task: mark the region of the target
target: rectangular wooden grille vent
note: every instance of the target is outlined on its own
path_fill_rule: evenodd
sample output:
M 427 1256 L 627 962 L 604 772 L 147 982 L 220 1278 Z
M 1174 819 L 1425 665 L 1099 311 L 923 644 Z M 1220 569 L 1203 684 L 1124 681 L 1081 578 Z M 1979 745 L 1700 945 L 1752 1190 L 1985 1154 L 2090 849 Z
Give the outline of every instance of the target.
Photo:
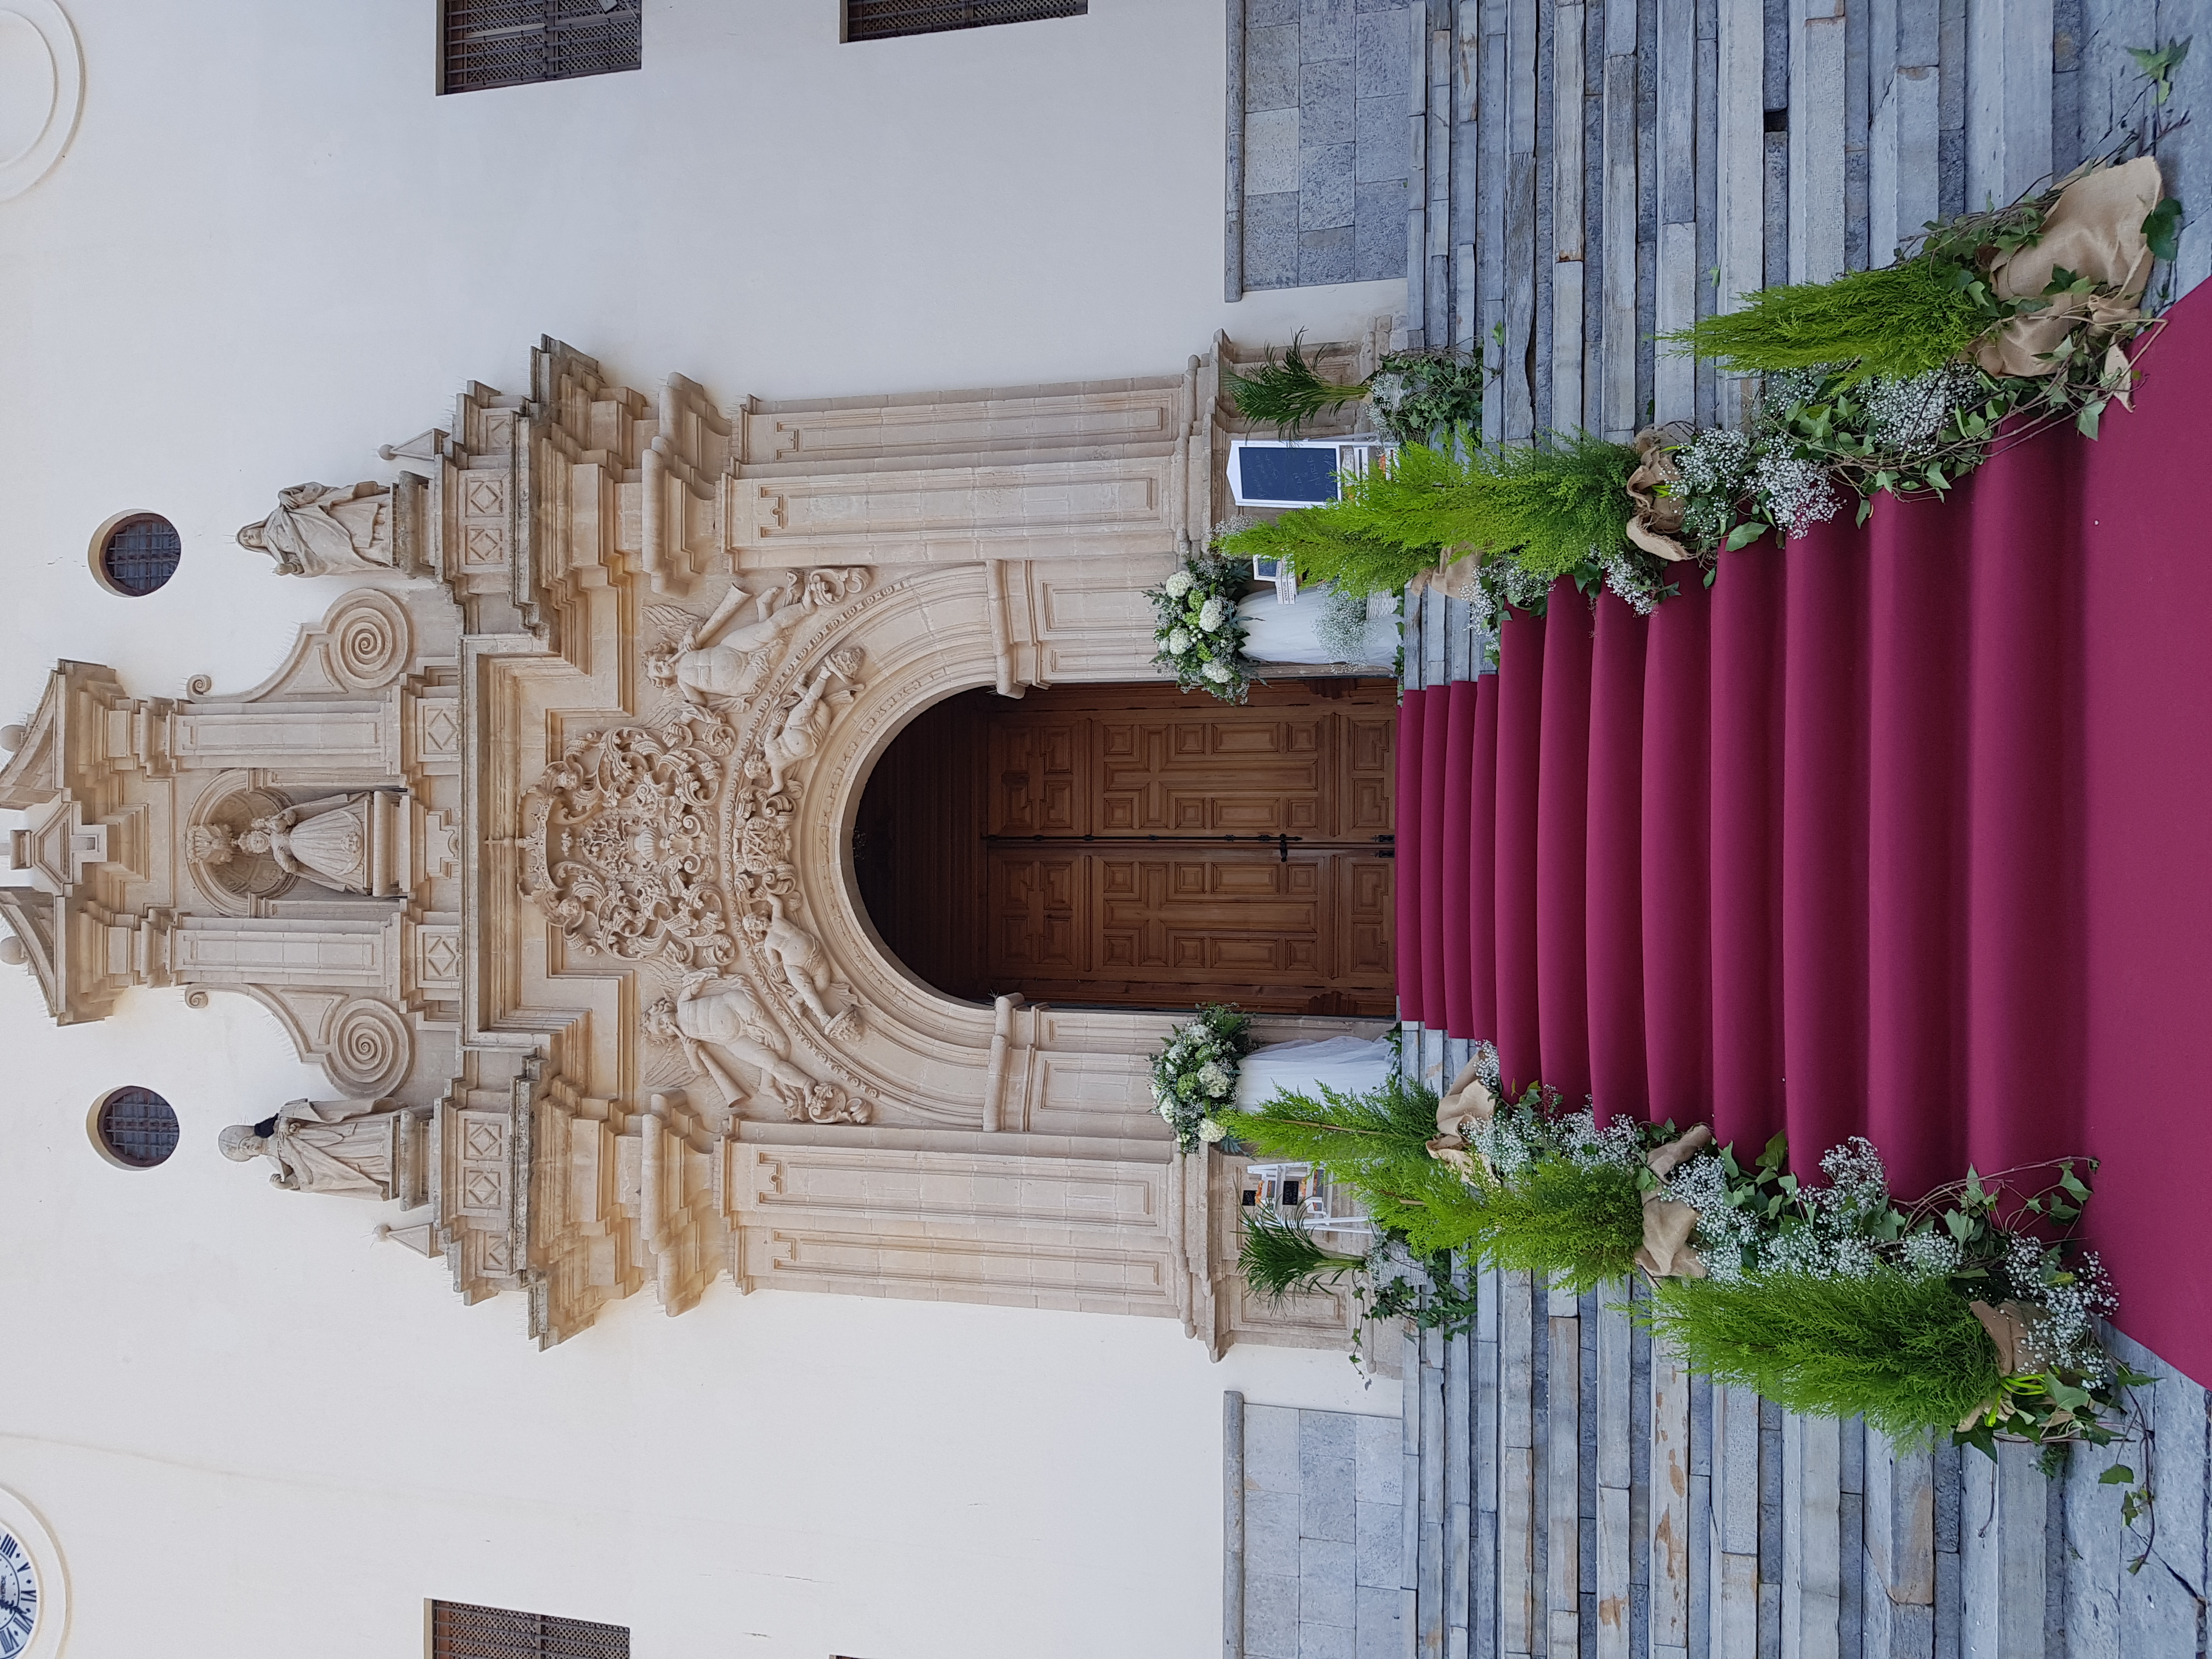
M 441 91 L 448 94 L 640 69 L 641 61 L 641 0 L 443 0 Z
M 472 1604 L 433 1601 L 431 1659 L 630 1659 L 630 1632 L 625 1627 Z
M 854 42 L 993 25 L 1088 15 L 1088 0 L 846 0 L 846 40 Z

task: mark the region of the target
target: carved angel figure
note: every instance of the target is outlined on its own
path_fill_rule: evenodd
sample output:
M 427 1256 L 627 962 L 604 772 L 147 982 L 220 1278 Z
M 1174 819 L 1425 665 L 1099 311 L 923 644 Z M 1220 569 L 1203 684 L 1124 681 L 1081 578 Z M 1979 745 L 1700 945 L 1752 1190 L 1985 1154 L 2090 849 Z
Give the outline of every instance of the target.
M 312 481 L 279 491 L 279 506 L 264 520 L 240 528 L 235 536 L 240 546 L 267 554 L 276 561 L 277 574 L 293 575 L 353 574 L 395 568 L 396 559 L 392 531 L 390 488 L 371 483 L 331 488 Z
M 860 1006 L 837 981 L 827 952 L 815 936 L 786 919 L 781 898 L 771 890 L 763 895 L 769 915 L 752 912 L 744 917 L 742 927 L 794 999 L 814 1015 L 826 1034 L 856 1033 L 860 1020 Z M 845 1006 L 832 1012 L 827 998 L 837 994 Z
M 258 1124 L 231 1126 L 222 1130 L 218 1143 L 225 1157 L 243 1163 L 264 1156 L 278 1166 L 271 1184 L 293 1190 L 382 1199 L 392 1191 L 393 1114 L 380 1112 L 374 1100 L 291 1101 Z
M 689 702 L 704 705 L 709 698 L 735 696 L 747 678 L 755 654 L 779 642 L 806 617 L 803 607 L 787 603 L 796 580 L 795 575 L 752 595 L 734 584 L 706 621 L 690 627 L 689 614 L 672 607 L 650 607 L 649 618 L 680 629 L 671 642 L 646 654 L 645 671 L 655 683 L 677 690 Z M 749 601 L 756 606 L 757 620 L 737 628 L 729 626 Z
M 775 1094 L 790 1109 L 803 1109 L 817 1085 L 813 1079 L 787 1059 L 785 1039 L 769 1024 L 751 991 L 739 981 L 703 972 L 688 975 L 673 998 L 664 994 L 652 1005 L 646 1014 L 647 1030 L 659 1039 L 680 1042 L 693 1066 L 710 1078 L 722 1092 L 725 1105 L 735 1109 L 750 1093 L 724 1060 L 725 1055 L 758 1074 L 760 1085 Z
M 833 653 L 803 690 L 797 701 L 763 743 L 761 755 L 768 770 L 767 793 L 771 796 L 782 795 L 787 773 L 817 750 L 837 713 L 852 702 L 856 691 L 851 681 L 860 665 L 860 653 L 856 647 Z
M 270 855 L 283 870 L 339 892 L 374 896 L 380 884 L 372 864 L 372 829 L 369 822 L 375 791 L 324 798 L 253 818 L 248 830 L 235 836 L 221 823 L 194 827 L 189 844 L 190 857 L 216 867 L 228 862 L 237 851 Z

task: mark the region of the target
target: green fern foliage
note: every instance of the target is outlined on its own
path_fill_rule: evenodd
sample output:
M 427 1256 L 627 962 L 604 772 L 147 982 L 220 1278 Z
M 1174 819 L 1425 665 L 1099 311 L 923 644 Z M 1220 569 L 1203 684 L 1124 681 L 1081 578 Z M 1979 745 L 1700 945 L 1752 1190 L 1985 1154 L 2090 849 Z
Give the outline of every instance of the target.
M 1484 1201 L 1426 1152 L 1426 1142 L 1436 1135 L 1436 1092 L 1394 1073 L 1382 1085 L 1360 1094 L 1345 1094 L 1322 1085 L 1310 1095 L 1283 1090 L 1256 1111 L 1238 1117 L 1237 1139 L 1273 1158 L 1316 1163 L 1358 1194 L 1379 1227 L 1404 1234 L 1410 1249 L 1421 1255 L 1461 1248 L 1483 1229 Z
M 1991 321 L 1956 264 L 1921 257 L 1879 270 L 1850 272 L 1831 282 L 1771 287 L 1742 297 L 1742 309 L 1701 319 L 1689 328 L 1662 337 L 1662 342 L 1688 348 L 1698 357 L 1716 359 L 1736 372 L 1764 372 L 1825 365 L 1851 364 L 1856 379 L 1909 378 L 1939 367 L 1964 353 Z
M 1827 1417 L 1858 1416 L 1900 1443 L 1921 1442 L 1954 1427 L 1976 1406 L 1997 1395 L 2001 1379 L 1995 1346 L 1963 1296 L 1942 1277 L 1917 1278 L 1891 1267 L 1859 1278 L 1790 1273 L 1750 1273 L 1733 1281 L 1668 1279 L 1656 1281 L 1644 1318 L 1656 1335 L 1672 1344 L 1691 1369 L 1719 1382 L 1751 1388 L 1789 1410 Z
M 1364 1257 L 1346 1256 L 1322 1249 L 1304 1229 L 1273 1211 L 1261 1209 L 1246 1213 L 1238 1263 L 1249 1284 L 1271 1301 L 1279 1301 L 1291 1295 L 1320 1291 L 1332 1287 L 1365 1266 Z
M 1225 386 L 1239 413 L 1249 420 L 1272 424 L 1286 435 L 1294 437 L 1304 422 L 1342 404 L 1364 400 L 1369 393 L 1366 383 L 1338 383 L 1324 380 L 1303 356 L 1301 335 L 1294 338 L 1279 362 L 1270 352 L 1265 363 L 1247 376 L 1224 371 Z

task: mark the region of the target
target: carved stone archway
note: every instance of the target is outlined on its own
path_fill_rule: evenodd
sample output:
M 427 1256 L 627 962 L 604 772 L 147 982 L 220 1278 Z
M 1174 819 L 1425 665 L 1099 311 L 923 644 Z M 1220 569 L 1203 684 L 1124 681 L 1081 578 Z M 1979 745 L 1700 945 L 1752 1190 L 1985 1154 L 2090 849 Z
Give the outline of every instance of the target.
M 914 979 L 883 948 L 859 902 L 849 840 L 869 769 L 907 720 L 956 690 L 1150 678 L 1148 586 L 1215 520 L 1232 416 L 1218 390 L 1227 342 L 1172 376 L 1090 386 L 718 409 L 680 375 L 652 398 L 608 382 L 591 360 L 550 339 L 534 355 L 528 396 L 467 387 L 451 426 L 385 449 L 393 483 L 289 489 L 258 538 L 321 550 L 309 565 L 355 582 L 269 684 L 240 698 L 131 699 L 106 671 L 64 663 L 27 745 L 0 772 L 0 800 L 52 826 L 17 848 L 46 874 L 37 899 L 0 898 L 61 1018 L 98 1017 L 123 983 L 240 989 L 270 1005 L 347 1102 L 420 1117 L 391 1186 L 428 1202 L 385 1231 L 447 1263 L 466 1298 L 521 1291 L 539 1342 L 560 1341 L 648 1281 L 674 1314 L 726 1270 L 738 1285 L 1036 1304 L 1177 1317 L 1215 1353 L 1232 1340 L 1340 1342 L 1350 1307 L 1340 1295 L 1272 1309 L 1246 1301 L 1236 1273 L 1237 1171 L 1217 1155 L 1178 1158 L 1149 1101 L 1148 1062 L 1172 1021 L 1159 1014 L 957 1001 Z M 380 826 L 391 899 L 298 884 L 275 896 L 182 890 L 171 876 L 229 790 Z M 1263 1038 L 1347 1029 L 1340 1018 L 1271 1018 Z M 1327 371 L 1356 374 L 1373 341 L 1324 354 Z

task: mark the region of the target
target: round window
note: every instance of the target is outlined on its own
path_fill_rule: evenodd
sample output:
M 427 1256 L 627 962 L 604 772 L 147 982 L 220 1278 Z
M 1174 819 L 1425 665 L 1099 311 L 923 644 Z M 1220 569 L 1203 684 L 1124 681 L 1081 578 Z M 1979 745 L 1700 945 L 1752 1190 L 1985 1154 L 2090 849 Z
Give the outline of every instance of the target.
M 94 549 L 94 571 L 104 586 L 118 594 L 134 597 L 149 595 L 166 584 L 175 573 L 181 558 L 181 539 L 175 527 L 166 519 L 153 514 L 132 513 L 110 521 L 97 538 Z
M 179 1139 L 179 1121 L 168 1103 L 154 1091 L 138 1087 L 125 1087 L 107 1094 L 95 1109 L 94 1132 L 98 1146 L 112 1162 L 131 1169 L 149 1169 L 165 1162 L 175 1150 Z

